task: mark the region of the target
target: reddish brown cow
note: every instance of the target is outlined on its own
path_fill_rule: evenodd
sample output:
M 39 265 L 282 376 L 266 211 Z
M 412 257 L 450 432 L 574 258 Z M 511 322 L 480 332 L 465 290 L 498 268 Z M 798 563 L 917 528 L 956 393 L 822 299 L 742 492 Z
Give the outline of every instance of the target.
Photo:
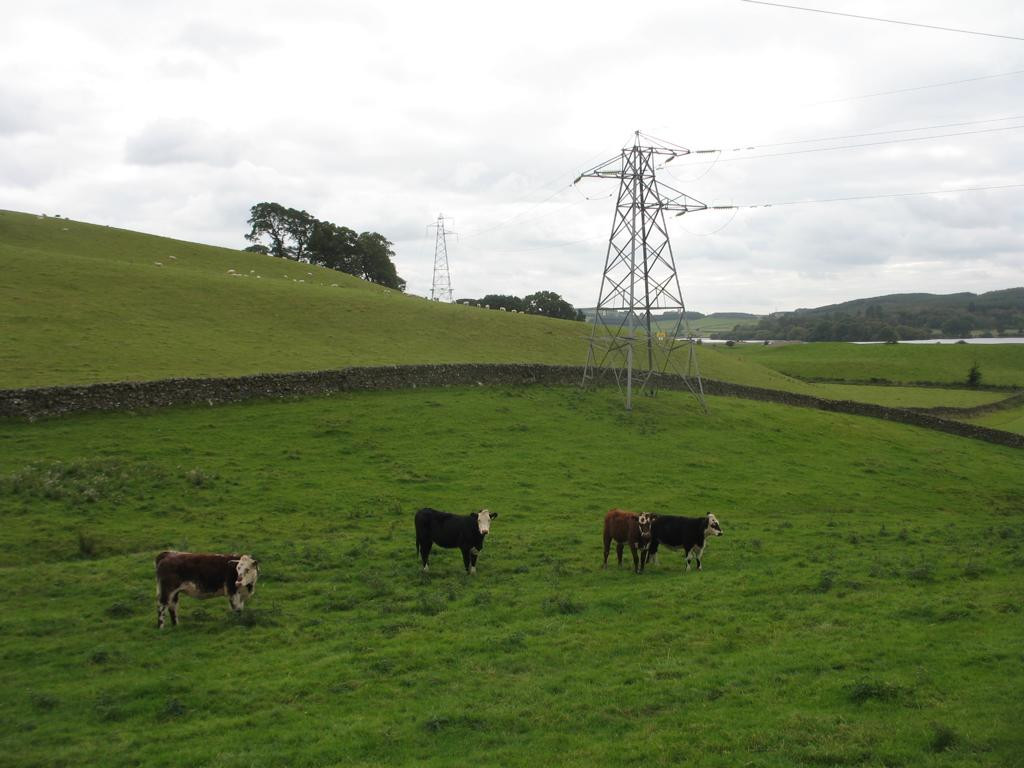
M 158 554 L 155 560 L 158 604 L 158 627 L 163 628 L 165 613 L 169 612 L 173 625 L 178 624 L 178 600 L 181 593 L 201 598 L 226 596 L 233 610 L 237 612 L 242 610 L 245 602 L 253 593 L 260 571 L 259 562 L 248 555 L 230 555 L 165 551 Z
M 636 513 L 614 508 L 607 513 L 604 520 L 604 555 L 603 568 L 607 568 L 607 563 L 612 539 L 617 542 L 616 549 L 618 565 L 622 565 L 624 545 L 628 543 L 632 554 L 635 572 L 640 573 L 640 560 L 638 556 L 638 548 L 645 552 L 650 543 L 652 516 L 645 513 Z

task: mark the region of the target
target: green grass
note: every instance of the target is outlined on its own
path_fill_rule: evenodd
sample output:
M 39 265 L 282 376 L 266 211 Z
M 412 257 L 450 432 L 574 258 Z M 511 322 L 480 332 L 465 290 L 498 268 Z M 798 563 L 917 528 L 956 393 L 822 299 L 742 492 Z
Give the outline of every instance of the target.
M 1010 396 L 1006 393 L 980 390 L 919 387 L 881 386 L 826 383 L 818 383 L 813 386 L 813 395 L 829 399 L 858 401 L 899 408 L 926 408 L 941 407 L 966 408 L 998 402 Z
M 739 345 L 722 351 L 740 361 L 758 363 L 796 378 L 859 381 L 879 379 L 897 383 L 933 383 L 964 384 L 972 364 L 978 363 L 984 385 L 1024 387 L 1024 344 L 963 345 L 951 344 L 894 344 L 860 345 L 848 343 L 815 343 L 772 346 L 754 345 Z
M 579 323 L 430 302 L 390 291 L 338 272 L 250 253 L 195 244 L 73 221 L 0 211 L 0 261 L 5 266 L 0 294 L 0 387 L 67 385 L 120 380 L 148 380 L 181 376 L 224 376 L 366 365 L 459 362 L 524 362 L 583 365 L 591 326 Z M 704 376 L 775 388 L 806 387 L 764 367 L 740 363 L 710 348 L 701 348 L 699 353 Z
M 1024 407 L 1019 407 L 993 412 L 977 417 L 964 420 L 970 423 L 1020 434 L 1024 434 Z
M 0 423 L 0 762 L 12 765 L 178 766 L 457 765 L 948 766 L 1013 765 L 1022 752 L 1024 591 L 1024 452 L 881 421 L 714 397 L 708 417 L 679 392 L 641 399 L 629 415 L 614 390 L 530 389 L 358 393 L 298 402 L 91 416 L 32 424 Z M 612 506 L 689 514 L 715 511 L 727 534 L 708 545 L 704 573 L 684 573 L 681 556 L 668 553 L 644 576 L 599 567 L 601 517 Z M 239 620 L 223 601 L 183 601 L 179 628 L 156 631 L 151 558 L 163 547 L 250 551 L 265 564 L 257 594 Z M 411 513 L 423 504 L 464 513 L 484 505 L 499 513 L 474 578 L 463 575 L 458 552 L 438 552 L 428 577 L 418 573 Z

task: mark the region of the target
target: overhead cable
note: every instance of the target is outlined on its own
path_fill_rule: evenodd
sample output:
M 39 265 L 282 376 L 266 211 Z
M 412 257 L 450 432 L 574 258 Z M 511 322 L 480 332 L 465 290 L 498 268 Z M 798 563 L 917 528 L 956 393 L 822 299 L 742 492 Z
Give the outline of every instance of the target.
M 819 13 L 858 19 L 925 28 L 935 30 L 975 35 L 1019 41 L 1024 41 L 1024 37 L 1019 37 L 1001 34 L 932 25 L 927 24 L 846 13 L 822 9 L 789 5 L 761 0 L 740 0 L 744 2 L 795 10 Z

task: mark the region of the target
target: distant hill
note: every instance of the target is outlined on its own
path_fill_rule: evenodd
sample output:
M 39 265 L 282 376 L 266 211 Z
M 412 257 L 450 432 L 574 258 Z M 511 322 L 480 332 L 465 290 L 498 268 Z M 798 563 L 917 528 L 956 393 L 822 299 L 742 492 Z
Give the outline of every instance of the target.
M 747 339 L 785 339 L 819 341 L 889 341 L 977 335 L 1024 335 L 1024 286 L 978 294 L 968 292 L 945 295 L 922 293 L 884 295 L 813 308 L 803 308 L 790 312 L 774 313 L 756 323 L 743 323 L 722 336 L 726 338 Z

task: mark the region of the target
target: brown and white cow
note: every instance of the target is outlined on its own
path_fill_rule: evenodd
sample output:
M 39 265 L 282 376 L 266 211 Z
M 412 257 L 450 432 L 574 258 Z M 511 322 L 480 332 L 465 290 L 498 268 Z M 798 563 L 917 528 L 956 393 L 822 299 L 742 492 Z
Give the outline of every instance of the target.
M 607 563 L 612 539 L 617 542 L 616 549 L 618 565 L 622 565 L 624 545 L 628 543 L 632 554 L 635 572 L 640 573 L 640 561 L 638 557 L 638 548 L 644 553 L 650 544 L 653 516 L 643 513 L 639 514 L 616 508 L 612 508 L 606 515 L 604 521 L 603 540 L 604 550 L 603 568 L 607 568 Z
M 173 626 L 178 624 L 178 600 L 181 592 L 200 599 L 226 595 L 234 612 L 241 611 L 246 600 L 253 594 L 260 571 L 259 561 L 249 555 L 200 553 L 165 551 L 158 554 L 155 561 L 158 605 L 158 628 L 163 628 L 165 613 L 169 611 Z

